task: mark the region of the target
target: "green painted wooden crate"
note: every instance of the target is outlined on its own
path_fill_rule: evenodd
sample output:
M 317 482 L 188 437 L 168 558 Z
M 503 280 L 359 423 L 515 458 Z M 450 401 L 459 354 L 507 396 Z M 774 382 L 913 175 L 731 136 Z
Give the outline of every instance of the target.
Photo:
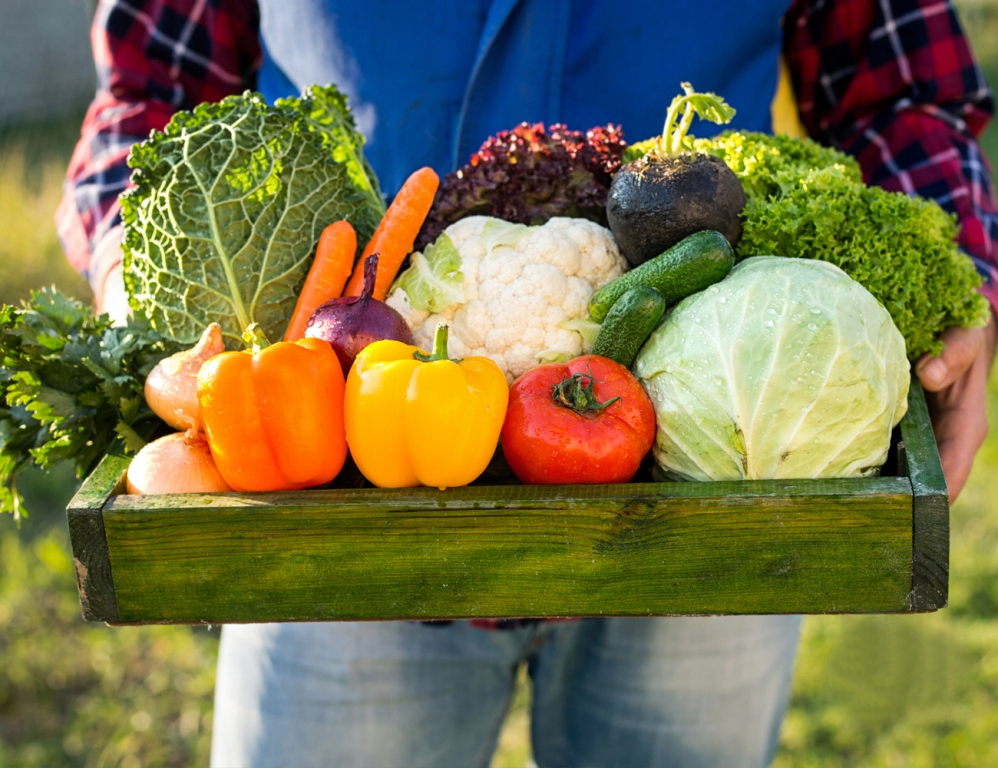
M 860 479 L 686 483 L 637 483 L 595 486 L 477 486 L 440 491 L 426 488 L 136 496 L 122 493 L 128 458 L 110 453 L 85 482 L 67 509 L 84 619 L 114 624 L 517 617 L 930 611 L 946 606 L 948 582 L 948 505 L 946 489 L 922 391 L 913 382 L 907 414 L 900 425 L 895 476 Z

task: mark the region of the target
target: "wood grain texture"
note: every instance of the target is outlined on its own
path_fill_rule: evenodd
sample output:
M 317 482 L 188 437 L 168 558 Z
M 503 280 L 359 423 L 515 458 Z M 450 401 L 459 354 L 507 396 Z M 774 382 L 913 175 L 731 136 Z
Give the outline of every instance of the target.
M 911 485 L 905 477 L 855 480 L 543 487 L 472 487 L 459 489 L 335 490 L 291 493 L 116 497 L 106 503 L 103 514 L 121 622 L 211 622 L 488 617 L 826 612 L 896 612 L 908 610 L 911 579 Z
M 675 615 L 741 613 L 905 612 L 933 610 L 946 605 L 948 569 L 948 509 L 945 485 L 921 388 L 914 381 L 896 455 L 903 477 L 846 480 L 697 483 L 636 483 L 612 486 L 479 486 L 457 489 L 347 489 L 255 494 L 120 496 L 127 457 L 109 455 L 80 490 L 68 509 L 84 618 L 112 623 L 281 621 L 591 615 Z
M 88 621 L 116 622 L 119 618 L 111 567 L 102 516 L 102 506 L 112 494 L 124 491 L 123 482 L 129 459 L 116 449 L 112 449 L 101 461 L 95 470 L 85 481 L 67 507 L 67 515 L 83 618 Z
M 901 429 L 907 474 L 911 482 L 913 495 L 912 546 L 912 569 L 910 607 L 911 611 L 930 611 L 944 608 L 948 601 L 949 523 L 948 493 L 923 392 L 917 380 L 913 378 L 909 395 L 909 409 L 901 423 Z

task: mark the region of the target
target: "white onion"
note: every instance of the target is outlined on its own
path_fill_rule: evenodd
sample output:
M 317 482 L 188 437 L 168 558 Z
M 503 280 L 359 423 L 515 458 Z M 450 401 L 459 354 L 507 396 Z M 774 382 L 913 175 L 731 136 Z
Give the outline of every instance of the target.
M 200 410 L 197 398 L 197 375 L 204 362 L 225 350 L 219 324 L 213 322 L 206 329 L 198 342 L 193 348 L 179 352 L 160 361 L 147 377 L 144 390 L 145 399 L 154 413 L 172 427 L 182 430 L 201 428 Z
M 219 472 L 211 455 L 207 442 L 194 431 L 172 433 L 154 441 L 141 449 L 132 461 L 126 475 L 127 493 L 132 494 L 195 493 L 222 492 L 231 490 Z

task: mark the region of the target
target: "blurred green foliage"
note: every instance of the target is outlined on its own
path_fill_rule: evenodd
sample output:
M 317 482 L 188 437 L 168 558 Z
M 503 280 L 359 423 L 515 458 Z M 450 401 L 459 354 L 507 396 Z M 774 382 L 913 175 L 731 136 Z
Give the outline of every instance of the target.
M 48 475 L 26 472 L 18 481 L 32 515 L 17 528 L 9 515 L 0 516 L 0 768 L 73 768 L 206 766 L 208 762 L 217 632 L 180 626 L 110 628 L 81 621 L 63 509 L 76 486 L 71 470 L 65 466 Z M 952 513 L 951 604 L 947 611 L 918 617 L 832 616 L 806 619 L 791 703 L 775 768 L 926 768 L 998 765 L 998 500 L 993 480 L 998 470 L 998 436 L 992 435 L 979 455 L 970 481 Z M 51 222 L 81 115 L 50 123 L 0 131 L 0 301 L 11 302 L 26 296 L 30 289 L 52 283 L 83 300 L 90 296 L 87 286 L 66 264 Z M 998 0 L 961 0 L 957 4 L 990 84 L 998 83 Z M 523 675 L 493 763 L 494 768 L 521 768 L 529 762 L 529 684 Z M 993 165 L 998 161 L 998 125 L 991 125 L 981 141 Z M 998 426 L 998 374 L 990 391 L 990 423 Z
M 0 128 L 0 220 L 3 234 L 0 238 L 0 303 L 15 303 L 28 296 L 30 290 L 55 283 L 66 293 L 82 300 L 90 298 L 89 286 L 69 265 L 64 255 L 53 224 L 53 214 L 61 196 L 62 183 L 83 115 L 73 115 L 49 123 Z
M 206 631 L 182 627 L 109 627 L 88 625 L 81 620 L 73 567 L 65 529 L 53 525 L 33 538 L 22 539 L 8 529 L 0 537 L 0 766 L 94 766 L 145 767 L 207 765 L 210 746 L 211 702 L 216 644 Z

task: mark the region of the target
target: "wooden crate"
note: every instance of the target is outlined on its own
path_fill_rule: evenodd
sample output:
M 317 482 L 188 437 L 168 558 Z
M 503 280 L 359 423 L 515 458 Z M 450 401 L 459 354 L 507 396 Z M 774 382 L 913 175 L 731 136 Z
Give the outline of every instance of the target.
M 68 506 L 68 516 L 84 619 L 112 624 L 582 616 L 610 616 L 860 612 L 899 613 L 937 610 L 947 604 L 949 502 L 922 390 L 914 381 L 896 449 L 897 476 L 857 479 L 554 486 L 475 486 L 441 491 L 425 488 L 138 496 L 123 494 L 127 457 L 107 455 Z

